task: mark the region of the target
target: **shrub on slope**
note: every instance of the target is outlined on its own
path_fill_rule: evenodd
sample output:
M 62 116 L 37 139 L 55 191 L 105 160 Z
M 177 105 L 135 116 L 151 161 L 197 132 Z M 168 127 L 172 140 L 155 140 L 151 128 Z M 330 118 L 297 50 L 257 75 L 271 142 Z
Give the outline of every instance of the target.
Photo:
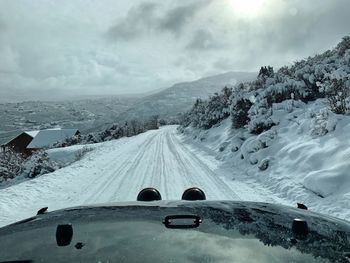
M 30 157 L 26 158 L 19 154 L 11 150 L 7 150 L 4 152 L 0 152 L 0 183 L 8 181 L 18 176 L 21 176 L 29 178 L 33 178 L 37 176 L 52 172 L 59 168 L 58 164 L 51 160 L 47 154 L 47 153 L 43 151 L 39 151 L 35 153 Z
M 116 124 L 100 132 L 96 132 L 83 135 L 77 135 L 67 139 L 63 142 L 55 145 L 55 147 L 65 147 L 80 144 L 85 144 L 98 143 L 126 137 L 137 135 L 146 131 L 159 128 L 158 116 L 154 116 L 147 120 L 143 122 L 136 120 L 127 121 L 122 125 Z
M 23 171 L 23 167 L 24 157 L 21 155 L 13 151 L 9 150 L 5 151 L 1 151 L 0 154 L 0 182 L 5 181 L 6 181 L 13 178 L 19 174 Z
M 207 100 L 197 100 L 192 109 L 184 115 L 182 126 L 186 127 L 190 126 L 200 128 L 208 129 L 230 116 L 231 116 L 233 128 L 247 128 L 252 134 L 258 134 L 271 128 L 277 124 L 271 119 L 273 104 L 288 100 L 301 101 L 305 103 L 321 98 L 327 98 L 330 110 L 339 114 L 350 114 L 350 37 L 344 37 L 342 41 L 332 50 L 328 50 L 322 54 L 299 61 L 290 67 L 282 67 L 276 73 L 271 66 L 261 67 L 259 74 L 255 81 L 240 84 L 235 87 L 225 88 L 220 94 L 216 94 Z

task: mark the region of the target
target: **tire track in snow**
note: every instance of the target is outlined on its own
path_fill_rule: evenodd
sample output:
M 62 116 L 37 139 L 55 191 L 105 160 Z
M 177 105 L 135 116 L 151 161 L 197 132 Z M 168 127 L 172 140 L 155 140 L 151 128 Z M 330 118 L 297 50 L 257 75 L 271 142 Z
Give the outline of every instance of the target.
M 239 200 L 239 197 L 206 165 L 186 148 L 180 140 L 176 137 L 175 132 L 171 129 L 164 129 L 149 137 L 146 140 L 137 150 L 135 157 L 107 166 L 105 170 L 111 170 L 104 176 L 106 179 L 99 183 L 99 187 L 90 190 L 91 194 L 84 202 L 84 204 L 110 201 L 127 200 L 130 195 L 130 190 L 136 194 L 140 189 L 147 187 L 157 187 L 162 193 L 164 199 L 180 199 L 182 191 L 189 187 L 196 186 L 203 188 L 210 199 L 222 199 Z M 136 196 L 131 197 L 136 198 Z
M 138 151 L 134 157 L 130 159 L 130 156 L 126 155 L 126 153 L 122 153 L 115 158 L 113 163 L 109 164 L 104 170 L 109 172 L 102 176 L 107 178 L 104 180 L 102 182 L 100 177 L 97 189 L 92 183 L 93 188 L 89 190 L 90 194 L 87 199 L 82 202 L 85 204 L 107 201 L 105 197 L 108 192 L 112 192 L 115 194 L 109 194 L 108 201 L 116 201 L 116 197 L 119 196 L 120 185 L 122 185 L 127 178 L 131 171 L 135 170 L 135 166 L 139 163 L 145 153 L 147 148 L 153 141 L 157 136 L 157 134 L 152 136 L 148 136 L 146 140 L 139 147 Z M 120 161 L 118 157 L 125 156 L 124 160 Z M 106 191 L 110 189 L 113 191 Z M 118 181 L 118 183 L 115 182 Z
M 69 166 L 46 175 L 14 185 L 9 188 L 0 190 L 0 226 L 31 216 L 41 207 L 48 206 L 50 210 L 82 205 L 120 201 L 134 201 L 140 189 L 146 187 L 153 186 L 159 189 L 164 199 L 180 199 L 183 191 L 188 187 L 197 186 L 203 189 L 209 199 L 225 199 L 238 200 L 239 198 L 225 182 L 206 163 L 206 158 L 198 158 L 195 152 L 184 144 L 176 133 L 176 126 L 162 128 L 157 131 L 151 131 L 137 136 L 104 143 L 79 161 Z M 208 158 L 208 162 L 213 161 Z
M 220 176 L 213 171 L 189 149 L 185 147 L 183 143 L 176 137 L 175 132 L 171 132 L 169 135 L 169 138 L 172 144 L 175 148 L 174 153 L 175 151 L 180 161 L 182 164 L 186 163 L 186 168 L 188 172 L 189 181 L 196 182 L 198 187 L 202 187 L 204 189 L 210 189 L 210 191 L 206 191 L 208 196 L 218 199 L 241 200 L 238 195 L 234 193 L 232 189 L 220 178 Z M 197 170 L 197 174 L 192 172 Z
M 181 176 L 183 178 L 181 178 L 182 183 L 181 183 L 184 187 L 189 187 L 194 186 L 195 183 L 189 175 L 188 164 L 185 164 L 184 160 L 182 158 L 176 150 L 173 142 L 170 138 L 170 134 L 169 133 L 166 135 L 167 141 L 167 145 L 171 153 L 178 164 L 178 169 L 179 167 L 180 174 L 177 175 L 177 177 Z M 187 186 L 186 185 L 186 184 L 190 184 Z M 178 182 L 177 182 L 178 184 L 180 183 Z

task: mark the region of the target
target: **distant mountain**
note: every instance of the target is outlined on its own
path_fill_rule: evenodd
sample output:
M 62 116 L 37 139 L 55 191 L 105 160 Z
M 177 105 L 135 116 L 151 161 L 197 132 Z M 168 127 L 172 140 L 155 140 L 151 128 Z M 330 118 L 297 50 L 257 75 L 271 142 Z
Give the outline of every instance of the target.
M 207 98 L 211 95 L 221 90 L 226 86 L 232 86 L 241 82 L 250 81 L 257 77 L 257 73 L 247 72 L 230 72 L 222 74 L 204 78 L 191 82 L 185 82 L 176 84 L 169 88 L 163 90 L 159 92 L 142 98 L 132 106 L 120 115 L 118 119 L 122 121 L 130 119 L 145 119 L 153 115 L 158 115 L 162 118 L 174 117 L 179 113 L 189 110 L 192 106 L 194 101 L 198 98 Z

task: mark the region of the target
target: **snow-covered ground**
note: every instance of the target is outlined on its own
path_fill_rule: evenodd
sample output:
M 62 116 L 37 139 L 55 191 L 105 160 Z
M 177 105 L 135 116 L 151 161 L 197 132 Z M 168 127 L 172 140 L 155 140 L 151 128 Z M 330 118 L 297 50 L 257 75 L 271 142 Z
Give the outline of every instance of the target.
M 215 127 L 208 130 L 189 128 L 184 129 L 186 143 L 194 144 L 211 154 L 222 162 L 221 167 L 231 170 L 231 174 L 225 173 L 232 180 L 248 185 L 253 188 L 258 187 L 265 188 L 262 192 L 269 191 L 273 193 L 273 198 L 278 202 L 294 206 L 297 202 L 306 204 L 310 210 L 345 219 L 350 221 L 350 117 L 342 115 L 337 115 L 329 111 L 324 100 L 318 100 L 312 103 L 306 104 L 295 101 L 287 101 L 274 105 L 272 117 L 277 126 L 257 136 L 251 134 L 245 129 L 236 130 L 231 128 L 231 119 L 227 119 Z M 258 169 L 264 162 L 269 164 L 266 170 Z
M 235 200 L 282 201 L 277 198 L 271 198 L 272 193 L 261 189 L 252 188 L 244 182 L 234 181 L 227 175 L 232 172 L 222 170 L 221 163 L 212 156 L 201 150 L 184 143 L 182 138 L 177 131 L 177 126 L 167 126 L 160 129 L 147 132 L 136 136 L 103 143 L 93 146 L 91 151 L 86 154 L 82 159 L 66 167 L 49 174 L 8 187 L 0 190 L 0 226 L 34 215 L 38 209 L 47 206 L 52 210 L 73 206 L 120 201 L 134 201 L 138 193 L 142 188 L 152 186 L 159 189 L 164 199 L 180 199 L 183 191 L 187 188 L 193 186 L 200 186 L 206 193 L 208 199 Z M 81 147 L 76 146 L 52 150 L 49 155 L 56 160 L 63 158 L 64 161 L 70 162 L 75 154 Z
M 328 214 L 346 219 L 350 219 L 350 195 L 347 169 L 350 165 L 347 159 L 350 155 L 350 142 L 342 132 L 350 129 L 349 123 L 339 122 L 335 133 L 339 136 L 326 135 L 322 137 L 298 136 L 298 129 L 305 129 L 310 120 L 293 118 L 293 121 L 287 118 L 281 124 L 279 134 L 270 133 L 266 134 L 264 140 L 268 147 L 261 149 L 256 146 L 262 136 L 252 136 L 244 142 L 238 142 L 239 133 L 233 134 L 229 119 L 210 131 L 187 130 L 187 135 L 178 133 L 177 126 L 168 126 L 132 137 L 93 145 L 82 159 L 54 172 L 4 188 L 0 190 L 0 227 L 33 215 L 41 208 L 47 206 L 52 210 L 74 206 L 121 201 L 134 201 L 139 191 L 145 187 L 155 187 L 160 190 L 163 199 L 180 199 L 183 191 L 188 187 L 197 186 L 205 191 L 209 200 L 240 200 L 269 202 L 295 206 L 297 202 L 305 203 L 311 210 Z M 73 146 L 49 151 L 50 157 L 68 163 L 74 160 L 77 151 L 81 150 L 83 146 Z M 266 171 L 260 171 L 257 167 L 263 158 L 270 158 L 270 164 Z M 235 145 L 240 143 L 239 150 L 235 151 Z M 242 154 L 245 159 L 238 158 Z

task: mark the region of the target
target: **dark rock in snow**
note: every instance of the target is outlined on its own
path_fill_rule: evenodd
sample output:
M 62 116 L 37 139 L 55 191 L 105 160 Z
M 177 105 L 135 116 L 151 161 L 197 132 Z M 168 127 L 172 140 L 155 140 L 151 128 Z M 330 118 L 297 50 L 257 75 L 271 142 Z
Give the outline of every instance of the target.
M 221 144 L 219 148 L 219 151 L 222 152 L 224 151 L 229 144 L 229 142 L 225 142 Z
M 269 161 L 270 163 L 269 159 L 263 159 L 260 163 L 258 167 L 261 171 L 263 171 L 267 170 L 269 166 Z
M 237 146 L 233 146 L 235 147 L 232 147 L 231 151 L 233 152 L 237 152 L 239 149 L 239 147 Z
M 256 165 L 258 163 L 258 159 L 254 156 L 250 156 L 249 160 L 251 165 Z
M 297 208 L 301 209 L 308 210 L 307 206 L 301 203 L 297 203 Z

